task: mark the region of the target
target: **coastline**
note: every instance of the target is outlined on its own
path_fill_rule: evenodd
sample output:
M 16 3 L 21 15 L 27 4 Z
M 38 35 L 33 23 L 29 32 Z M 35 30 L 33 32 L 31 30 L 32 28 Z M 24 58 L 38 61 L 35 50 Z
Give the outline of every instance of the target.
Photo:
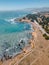
M 43 63 L 44 60 L 45 63 L 44 65 L 46 65 L 46 62 L 49 60 L 49 58 L 45 55 L 48 53 L 49 49 L 49 41 L 45 40 L 43 36 L 42 35 L 41 31 L 40 30 L 36 24 L 35 22 L 31 22 L 30 20 L 28 21 L 29 20 L 24 20 L 19 22 L 24 22 L 31 23 L 33 26 L 34 32 L 31 33 L 33 37 L 33 38 L 28 41 L 30 41 L 29 44 L 31 45 L 24 47 L 23 52 L 17 55 L 11 59 L 6 60 L 0 65 L 28 65 L 28 61 L 30 64 L 31 65 L 37 64 L 41 63 L 41 61 L 42 61 L 42 62 L 42 65 L 43 65 Z M 40 61 L 40 63 L 39 61 L 38 63 L 39 59 Z M 47 57 L 47 61 L 46 59 Z M 44 59 L 42 60 L 40 60 L 42 59 Z M 47 51 L 47 49 L 48 49 L 48 50 Z M 46 52 L 46 53 L 45 54 L 45 52 Z M 49 63 L 49 62 L 48 61 L 48 63 Z
M 15 57 L 18 58 L 16 57 L 21 56 L 22 53 L 23 55 L 27 53 L 31 51 L 31 49 L 33 46 L 33 44 L 31 48 L 31 44 L 28 46 L 24 47 L 23 51 L 20 53 L 14 56 L 12 59 Z M 33 29 L 32 24 L 33 23 L 29 20 L 28 22 L 28 20 L 26 21 L 24 20 L 19 22 L 26 22 L 30 24 L 31 24 L 31 29 Z M 3 61 L 3 64 L 4 65 L 4 62 L 6 61 L 6 60 L 4 61 Z M 32 42 L 30 39 L 30 44 Z M 31 33 L 32 35 L 33 30 Z M 8 61 L 11 59 L 9 59 L 7 60 Z M 30 51 L 29 50 L 30 47 Z
M 49 62 L 49 52 L 48 54 L 49 50 L 49 40 L 46 40 L 42 35 L 42 33 L 35 22 L 32 22 L 30 21 L 32 24 L 35 31 L 33 33 L 32 31 L 32 36 L 34 36 L 34 39 L 30 40 L 31 42 L 32 49 L 31 54 L 29 51 L 30 54 L 25 57 L 25 55 L 21 61 L 20 59 L 20 63 L 19 61 L 18 65 L 29 65 L 27 64 L 34 65 L 34 64 L 37 65 L 35 64 L 39 65 L 37 64 L 42 65 L 40 64 L 44 65 L 42 64 L 47 65 L 49 64 L 48 60 Z M 33 50 L 34 52 L 32 52 Z M 47 57 L 47 61 L 46 59 Z M 15 65 L 17 65 L 16 63 Z M 35 48 L 35 51 L 34 50 Z M 37 53 L 37 51 L 38 51 L 38 52 Z M 41 62 L 42 62 L 42 63 L 41 64 Z M 45 63 L 44 64 L 44 62 L 45 62 Z

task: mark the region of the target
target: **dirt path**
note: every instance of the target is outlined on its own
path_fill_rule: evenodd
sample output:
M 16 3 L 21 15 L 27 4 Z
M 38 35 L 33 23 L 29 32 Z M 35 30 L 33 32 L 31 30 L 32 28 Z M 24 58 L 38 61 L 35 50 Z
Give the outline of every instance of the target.
M 42 32 L 39 30 L 38 26 L 35 23 L 32 23 L 35 31 L 35 32 L 31 34 L 34 35 L 34 40 L 32 40 L 33 43 L 35 43 L 35 48 L 34 49 L 30 49 L 30 51 L 27 53 L 25 54 L 23 53 L 12 59 L 5 61 L 2 65 L 49 65 L 49 62 L 48 61 L 49 61 L 49 53 L 48 53 L 48 50 L 49 50 L 49 41 L 44 39 L 44 37 L 42 36 Z M 35 50 L 34 50 L 35 49 Z M 48 57 L 47 56 L 48 56 Z M 44 64 L 45 63 L 45 64 Z
M 35 23 L 32 23 L 34 27 L 35 30 L 35 34 L 37 34 L 35 35 L 34 42 L 35 43 L 35 51 L 32 54 L 32 50 L 31 53 L 21 60 L 21 62 L 19 63 L 19 65 L 49 65 L 49 62 L 48 62 L 49 58 L 47 58 L 47 55 L 48 53 L 46 53 L 48 48 L 49 48 L 49 41 L 48 40 L 45 40 L 45 38 L 43 37 L 42 33 L 38 27 Z M 35 51 L 38 51 L 38 53 L 36 52 Z M 46 63 L 47 60 L 47 63 Z M 38 35 L 36 36 L 36 35 Z M 34 53 L 35 52 L 35 54 Z M 48 56 L 49 57 L 49 55 Z M 38 55 L 37 54 L 38 54 Z M 37 55 L 37 56 L 36 56 Z M 47 59 L 46 58 L 47 58 Z M 27 59 L 27 60 L 26 59 Z M 43 61 L 42 61 L 43 60 Z

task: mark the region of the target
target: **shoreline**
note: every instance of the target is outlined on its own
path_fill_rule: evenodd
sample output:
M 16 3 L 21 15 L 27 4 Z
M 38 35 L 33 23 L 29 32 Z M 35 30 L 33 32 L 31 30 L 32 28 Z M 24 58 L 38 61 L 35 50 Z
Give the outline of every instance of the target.
M 27 50 L 31 47 L 32 48 L 30 43 L 29 48 L 28 46 L 24 47 L 23 51 L 18 54 L 16 54 L 13 58 L 16 56 L 17 57 L 22 54 L 25 53 L 29 52 L 29 50 Z M 26 22 L 30 24 L 31 24 L 31 29 L 32 31 L 33 27 L 31 20 L 30 22 L 26 21 L 22 21 L 22 22 Z M 33 30 L 31 33 L 32 35 Z M 20 20 L 20 22 L 21 22 L 21 21 Z M 8 58 L 8 60 L 9 60 L 9 59 Z M 3 62 L 4 64 L 4 61 Z

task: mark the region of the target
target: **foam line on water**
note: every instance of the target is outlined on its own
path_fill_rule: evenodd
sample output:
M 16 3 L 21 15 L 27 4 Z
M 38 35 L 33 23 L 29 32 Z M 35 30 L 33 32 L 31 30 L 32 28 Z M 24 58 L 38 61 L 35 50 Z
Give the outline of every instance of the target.
M 11 19 L 6 19 L 4 20 L 12 24 L 16 24 L 14 20 L 17 18 L 13 18 Z

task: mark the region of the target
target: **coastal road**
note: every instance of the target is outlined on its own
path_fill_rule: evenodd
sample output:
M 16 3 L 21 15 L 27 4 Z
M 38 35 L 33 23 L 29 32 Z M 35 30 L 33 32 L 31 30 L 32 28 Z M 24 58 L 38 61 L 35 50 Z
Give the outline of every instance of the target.
M 45 33 L 48 35 L 42 27 L 35 21 L 34 23 L 36 28 L 37 31 L 37 29 L 42 31 L 43 35 Z M 19 61 L 13 65 L 19 65 L 20 62 L 33 52 L 34 50 L 32 50 L 30 51 L 32 52 L 27 53 L 29 54 L 24 55 L 24 57 L 19 60 L 21 61 Z M 30 65 L 34 64 L 39 58 L 42 58 L 40 57 L 44 54 L 40 49 L 39 52 L 43 53 L 41 54 L 32 62 L 31 63 Z M 45 49 L 49 48 L 49 46 L 48 46 L 44 49 L 47 50 Z M 37 50 L 39 49 L 34 48 L 36 49 L 35 50 Z
M 34 23 L 37 25 L 38 29 L 42 31 L 42 33 L 47 35 L 48 37 L 49 35 L 38 23 L 37 23 L 35 19 Z
M 40 57 L 41 59 L 41 57 L 44 53 L 38 48 L 39 49 L 34 48 L 36 49 L 30 49 L 30 51 L 28 53 L 24 54 L 24 58 L 23 56 L 19 61 L 17 58 L 17 62 L 16 60 L 15 64 L 12 65 L 19 65 L 19 63 L 29 55 L 34 51 L 35 51 L 35 50 L 43 53 L 39 55 L 41 56 L 39 56 L 34 60 L 32 61 L 30 65 L 33 65 Z M 34 25 L 37 27 L 35 27 L 37 31 L 37 32 L 35 32 L 39 35 L 41 34 L 37 33 L 38 31 L 39 33 L 38 29 L 39 31 L 41 27 L 40 26 L 38 23 L 35 22 L 33 22 L 37 24 Z M 38 38 L 38 42 L 40 40 L 41 39 L 42 43 L 41 44 L 45 44 L 44 43 L 43 41 L 40 37 L 40 39 Z M 44 49 L 45 51 L 48 47 L 49 49 L 49 45 L 45 48 Z M 8 62 L 10 62 L 10 64 L 8 64 L 10 65 L 12 60 Z M 45 33 L 45 31 L 41 31 L 44 33 Z M 47 44 L 46 41 L 45 43 Z M 38 43 L 40 44 L 40 42 Z M 43 30 L 43 29 L 42 28 L 42 30 Z M 44 40 L 45 42 L 45 39 Z M 37 42 L 36 41 L 36 43 L 37 43 Z M 13 61 L 14 61 L 14 60 L 13 59 Z M 6 64 L 8 65 L 7 63 Z
M 41 32 L 39 31 L 37 30 L 42 30 L 42 33 L 46 33 L 44 29 L 35 21 L 33 24 L 35 27 L 37 32 Z M 44 54 L 39 48 L 39 52 L 43 53 L 39 55 L 41 56 L 39 56 L 29 65 L 35 65 L 33 64 L 37 62 L 36 61 L 40 59 Z M 49 48 L 49 46 L 48 44 L 46 48 L 44 48 L 44 52 L 45 51 Z M 43 42 L 42 44 L 44 44 Z M 38 34 L 39 36 L 39 33 Z M 45 39 L 44 38 L 44 40 L 45 40 Z M 40 44 L 40 43 L 39 42 L 39 44 Z M 37 50 L 37 49 L 36 48 L 36 50 Z

